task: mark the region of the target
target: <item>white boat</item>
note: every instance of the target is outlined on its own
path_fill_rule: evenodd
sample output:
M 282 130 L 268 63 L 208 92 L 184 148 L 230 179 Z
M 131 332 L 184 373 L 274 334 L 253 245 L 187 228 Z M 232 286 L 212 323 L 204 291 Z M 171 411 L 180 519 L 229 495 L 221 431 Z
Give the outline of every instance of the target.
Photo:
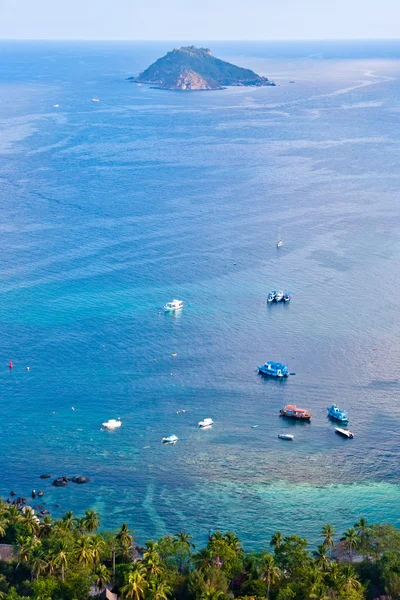
M 54 104 L 53 106 L 54 108 L 58 108 L 59 106 L 59 104 Z
M 164 307 L 164 311 L 175 311 L 180 310 L 182 309 L 184 305 L 183 301 L 175 299 L 171 302 L 167 302 L 165 306 Z
M 284 292 L 283 291 L 279 291 L 276 293 L 275 300 L 277 302 L 281 302 L 283 300 L 284 296 Z
M 283 244 L 283 242 L 281 238 L 279 230 L 278 231 L 278 237 L 277 244 L 277 248 L 280 248 Z
M 340 428 L 335 428 L 335 432 L 343 437 L 345 437 L 349 439 L 353 439 L 354 438 L 354 434 L 350 431 L 348 429 Z
M 92 100 L 91 101 L 95 103 L 98 103 L 99 101 L 99 99 L 97 98 L 92 98 Z
M 290 434 L 278 434 L 278 438 L 285 440 L 292 440 L 294 439 L 294 435 Z
M 206 418 L 198 423 L 198 427 L 203 429 L 211 427 L 214 423 L 212 419 L 210 418 Z
M 114 419 L 111 419 L 106 422 L 103 422 L 102 425 L 105 429 L 110 430 L 114 430 L 120 428 L 122 424 L 122 421 Z
M 167 444 L 174 444 L 178 441 L 178 437 L 176 435 L 172 434 L 161 439 L 162 443 Z

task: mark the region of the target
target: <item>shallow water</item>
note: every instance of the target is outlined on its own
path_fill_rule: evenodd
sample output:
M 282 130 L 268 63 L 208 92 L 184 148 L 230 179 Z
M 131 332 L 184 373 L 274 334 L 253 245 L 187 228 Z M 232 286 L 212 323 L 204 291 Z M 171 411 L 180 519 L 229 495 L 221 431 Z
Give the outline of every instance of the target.
M 399 409 L 399 155 L 399 44 L 302 44 L 216 44 L 215 54 L 263 73 L 280 84 L 274 88 L 239 88 L 201 94 L 167 92 L 127 83 L 125 77 L 140 70 L 169 47 L 161 44 L 29 43 L 1 42 L 0 91 L 0 224 L 2 241 L 0 293 L 1 418 L 0 423 L 1 493 L 6 496 L 12 488 L 22 495 L 43 486 L 48 507 L 56 514 L 71 508 L 78 512 L 90 505 L 99 509 L 108 528 L 127 520 L 141 540 L 185 528 L 202 541 L 210 528 L 234 529 L 249 544 L 260 545 L 276 528 L 315 537 L 327 520 L 344 529 L 360 517 L 400 524 Z M 325 408 L 334 401 L 348 410 L 354 441 L 336 437 Z M 269 359 L 287 361 L 294 375 L 283 383 L 259 378 L 256 366 Z M 37 479 L 40 473 L 90 475 L 89 485 L 56 489 Z M 313 411 L 312 424 L 281 421 L 278 410 L 289 401 Z M 271 288 L 290 289 L 292 304 L 266 306 L 266 295 Z M 163 314 L 162 305 L 174 297 L 183 298 L 186 308 L 178 315 Z M 102 421 L 119 416 L 124 426 L 114 433 L 100 431 Z M 170 447 L 161 446 L 160 439 L 171 432 L 188 439 Z M 212 430 L 197 431 L 196 422 L 211 415 L 216 423 Z M 288 430 L 296 435 L 293 444 L 278 440 L 277 434 Z M 285 245 L 276 249 L 278 227 Z

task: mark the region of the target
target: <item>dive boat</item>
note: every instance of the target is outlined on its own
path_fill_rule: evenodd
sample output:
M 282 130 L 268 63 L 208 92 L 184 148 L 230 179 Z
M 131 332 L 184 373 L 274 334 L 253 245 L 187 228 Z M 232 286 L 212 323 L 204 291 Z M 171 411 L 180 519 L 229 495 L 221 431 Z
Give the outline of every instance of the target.
M 291 294 L 289 292 L 285 292 L 283 298 L 283 300 L 286 304 L 286 302 L 290 302 L 291 298 Z
M 346 423 L 348 422 L 348 415 L 346 411 L 339 409 L 339 407 L 336 404 L 330 405 L 327 410 L 328 412 L 328 416 L 333 419 L 341 422 Z
M 258 370 L 260 374 L 266 375 L 279 378 L 288 377 L 289 373 L 287 364 L 271 361 L 267 361 L 263 366 L 258 366 Z
M 198 423 L 198 427 L 202 429 L 208 428 L 212 426 L 214 423 L 212 419 L 213 418 L 206 418 Z
M 106 422 L 102 423 L 102 425 L 105 429 L 110 430 L 112 430 L 120 428 L 122 424 L 122 421 L 114 419 L 111 419 Z
M 182 309 L 184 305 L 183 301 L 175 299 L 171 302 L 167 302 L 165 306 L 164 307 L 164 311 L 175 311 L 180 310 Z
M 354 434 L 350 431 L 347 429 L 339 428 L 335 428 L 335 432 L 340 435 L 349 439 L 353 439 L 354 438 Z
M 281 302 L 283 300 L 284 296 L 284 295 L 283 291 L 279 291 L 276 293 L 275 300 L 277 302 Z
M 280 414 L 285 417 L 302 420 L 311 420 L 312 414 L 305 409 L 299 408 L 294 405 L 287 405 L 282 409 L 280 410 Z
M 294 435 L 290 434 L 278 434 L 278 438 L 285 440 L 292 440 L 294 439 Z
M 167 444 L 174 444 L 178 441 L 178 437 L 176 435 L 172 434 L 161 439 L 162 443 Z
M 270 303 L 274 301 L 276 297 L 276 293 L 278 293 L 274 290 L 273 290 L 268 294 L 267 298 L 267 302 Z

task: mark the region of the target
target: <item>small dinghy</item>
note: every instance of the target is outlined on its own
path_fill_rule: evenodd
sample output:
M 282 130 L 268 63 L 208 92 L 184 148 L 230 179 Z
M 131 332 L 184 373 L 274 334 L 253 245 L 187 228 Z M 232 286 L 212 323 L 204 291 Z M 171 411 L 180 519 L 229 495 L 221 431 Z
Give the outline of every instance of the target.
M 202 429 L 208 428 L 212 426 L 214 423 L 212 419 L 210 418 L 206 418 L 198 423 L 198 427 Z
M 278 438 L 280 439 L 287 440 L 292 440 L 294 439 L 294 435 L 290 434 L 278 434 Z
M 165 437 L 161 440 L 163 444 L 174 444 L 178 441 L 178 437 L 176 435 L 172 434 L 170 435 Z
M 343 437 L 345 437 L 349 439 L 353 439 L 354 438 L 354 434 L 350 431 L 347 429 L 339 428 L 335 428 L 335 432 Z
M 120 428 L 122 424 L 122 421 L 114 419 L 111 419 L 107 421 L 102 423 L 103 428 L 109 430 L 114 430 Z

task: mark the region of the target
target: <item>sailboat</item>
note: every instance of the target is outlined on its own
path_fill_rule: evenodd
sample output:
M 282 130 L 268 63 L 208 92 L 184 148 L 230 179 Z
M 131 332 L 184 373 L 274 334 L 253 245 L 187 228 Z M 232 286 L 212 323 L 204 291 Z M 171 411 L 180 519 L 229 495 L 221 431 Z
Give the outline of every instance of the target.
M 283 242 L 281 238 L 279 230 L 278 231 L 277 248 L 280 248 L 283 244 Z

